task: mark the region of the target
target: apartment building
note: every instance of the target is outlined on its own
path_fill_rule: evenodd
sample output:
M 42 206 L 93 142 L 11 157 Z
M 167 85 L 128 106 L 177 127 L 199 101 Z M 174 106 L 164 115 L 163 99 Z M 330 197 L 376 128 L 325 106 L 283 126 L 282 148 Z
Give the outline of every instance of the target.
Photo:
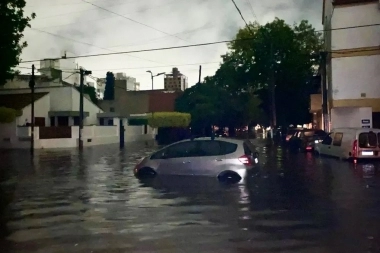
M 359 121 L 366 122 L 370 121 L 369 126 L 380 128 L 380 33 L 380 11 L 379 0 L 323 0 L 323 18 L 325 50 L 328 54 L 326 75 L 330 128 L 338 127 L 343 124 L 354 127 L 362 125 Z M 368 112 L 353 123 L 350 119 L 350 112 L 357 110 Z M 367 108 L 363 110 L 359 108 Z M 345 118 L 347 122 L 343 122 Z
M 164 83 L 164 88 L 165 90 L 174 91 L 183 91 L 188 88 L 188 78 L 179 71 L 178 68 L 173 68 L 171 74 L 165 74 Z

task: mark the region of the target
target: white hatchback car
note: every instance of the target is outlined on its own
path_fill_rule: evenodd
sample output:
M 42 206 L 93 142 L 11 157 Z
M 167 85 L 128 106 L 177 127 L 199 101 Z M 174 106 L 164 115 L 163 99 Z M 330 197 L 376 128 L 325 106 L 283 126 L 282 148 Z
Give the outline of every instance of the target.
M 248 140 L 238 140 L 226 138 L 218 138 L 214 139 L 208 138 L 197 138 L 195 139 L 189 139 L 178 142 L 165 147 L 145 158 L 135 167 L 134 172 L 135 176 L 139 178 L 150 177 L 158 175 L 175 175 L 198 176 L 209 176 L 214 177 L 224 182 L 239 182 L 245 178 L 248 170 L 252 169 L 258 165 L 258 154 L 253 144 Z

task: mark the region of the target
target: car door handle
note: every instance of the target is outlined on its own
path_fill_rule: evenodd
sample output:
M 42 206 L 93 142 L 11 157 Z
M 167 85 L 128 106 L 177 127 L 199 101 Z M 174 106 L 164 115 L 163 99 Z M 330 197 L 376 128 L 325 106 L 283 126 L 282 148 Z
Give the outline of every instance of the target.
M 330 149 L 331 147 L 332 146 L 327 147 Z
M 183 164 L 192 163 L 189 161 L 183 161 Z
M 215 161 L 223 161 L 223 159 L 215 159 Z

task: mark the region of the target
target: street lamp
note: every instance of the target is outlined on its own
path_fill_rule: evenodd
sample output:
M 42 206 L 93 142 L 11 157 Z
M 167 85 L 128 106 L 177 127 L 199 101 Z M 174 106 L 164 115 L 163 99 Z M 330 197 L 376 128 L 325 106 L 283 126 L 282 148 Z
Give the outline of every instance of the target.
M 161 75 L 165 74 L 165 72 L 159 73 L 155 75 L 153 75 L 152 71 L 148 70 L 149 71 L 145 71 L 151 74 L 152 86 L 152 91 L 153 89 L 153 78 Z

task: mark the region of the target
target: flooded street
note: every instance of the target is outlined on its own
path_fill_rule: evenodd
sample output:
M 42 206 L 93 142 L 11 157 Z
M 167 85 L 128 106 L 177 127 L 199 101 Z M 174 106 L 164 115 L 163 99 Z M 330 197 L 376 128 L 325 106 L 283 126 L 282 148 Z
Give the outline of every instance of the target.
M 151 181 L 141 182 L 134 177 L 132 171 L 137 161 L 154 150 L 151 146 L 128 146 L 121 152 L 117 146 L 88 147 L 80 156 L 77 150 L 59 151 L 38 151 L 32 163 L 27 151 L 2 152 L 0 168 L 2 219 L 6 226 L 2 226 L 4 240 L 0 239 L 1 253 L 22 253 L 27 252 L 50 253 L 76 252 L 81 253 L 160 252 L 237 252 L 241 253 L 282 252 L 334 253 L 343 252 L 380 252 L 380 165 L 375 163 L 375 171 L 366 169 L 362 164 L 355 165 L 335 159 L 315 157 L 311 154 L 290 154 L 280 148 L 260 146 L 261 173 L 251 177 L 243 184 L 227 186 L 219 184 L 215 179 L 199 178 L 158 178 Z

